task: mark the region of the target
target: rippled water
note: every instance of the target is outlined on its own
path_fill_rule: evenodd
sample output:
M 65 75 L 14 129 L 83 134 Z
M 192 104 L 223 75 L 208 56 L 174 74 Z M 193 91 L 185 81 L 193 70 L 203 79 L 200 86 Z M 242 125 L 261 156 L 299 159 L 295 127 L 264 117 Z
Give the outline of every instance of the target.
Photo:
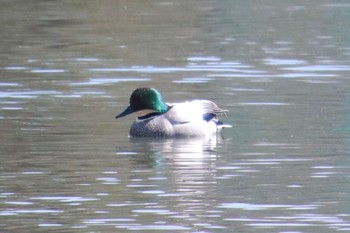
M 164 1 L 16 1 L 3 1 L 1 9 L 0 118 L 0 151 L 1 155 L 0 176 L 0 232 L 7 232 L 188 232 L 350 232 L 349 172 L 350 84 L 349 4 L 344 1 L 192 1 L 178 2 Z M 222 120 L 234 126 L 218 138 L 177 140 L 129 138 L 128 131 L 133 117 L 115 120 L 114 115 L 125 108 L 132 90 L 140 86 L 153 86 L 160 90 L 165 100 L 171 102 L 202 98 L 214 100 L 220 107 L 229 110 L 228 118 Z

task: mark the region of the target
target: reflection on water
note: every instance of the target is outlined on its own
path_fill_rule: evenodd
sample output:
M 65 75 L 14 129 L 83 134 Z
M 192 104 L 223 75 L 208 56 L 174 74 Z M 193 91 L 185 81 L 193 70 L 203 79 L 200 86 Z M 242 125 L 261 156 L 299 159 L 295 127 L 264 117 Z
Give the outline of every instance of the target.
M 216 175 L 214 169 L 216 162 L 216 156 L 213 151 L 216 147 L 216 140 L 214 137 L 213 141 L 195 139 L 191 140 L 154 140 L 132 139 L 132 148 L 141 149 L 138 155 L 133 155 L 133 161 L 135 166 L 139 167 L 149 166 L 153 167 L 158 171 L 154 174 L 149 174 L 141 168 L 130 171 L 132 177 L 136 176 L 127 187 L 144 196 L 150 202 L 145 206 L 136 206 L 131 213 L 150 218 L 155 218 L 159 215 L 168 220 L 153 225 L 139 224 L 138 226 L 124 227 L 129 230 L 162 230 L 190 230 L 187 224 L 181 224 L 182 220 L 194 224 L 201 221 L 205 216 L 206 211 L 211 211 L 209 202 L 213 202 L 209 198 L 217 185 Z M 147 152 L 151 157 L 143 156 L 140 159 L 140 153 L 145 153 L 145 147 L 153 152 Z M 205 223 L 205 227 L 209 227 L 213 224 Z M 203 201 L 200 197 L 206 197 Z M 203 213 L 203 217 L 199 216 Z
M 20 219 L 27 224 L 33 224 L 43 229 L 87 229 L 91 230 L 104 229 L 180 231 L 199 229 L 210 231 L 228 231 L 233 225 L 239 229 L 251 228 L 256 230 L 270 228 L 281 229 L 312 229 L 345 230 L 350 225 L 346 219 L 350 216 L 344 211 L 334 209 L 337 204 L 326 190 L 336 188 L 339 183 L 330 186 L 329 180 L 338 180 L 342 186 L 346 182 L 340 180 L 348 169 L 342 165 L 326 166 L 319 166 L 318 158 L 309 157 L 291 156 L 280 152 L 300 148 L 295 144 L 283 144 L 261 143 L 255 145 L 257 152 L 232 153 L 229 157 L 222 153 L 231 140 L 218 141 L 186 140 L 155 140 L 131 139 L 130 144 L 124 144 L 128 147 L 117 148 L 116 155 L 100 154 L 101 158 L 92 154 L 87 156 L 88 161 L 83 162 L 81 158 L 70 157 L 58 158 L 45 164 L 54 167 L 54 163 L 69 162 L 69 166 L 55 168 L 66 169 L 65 173 L 59 172 L 52 168 L 40 171 L 29 170 L 25 172 L 12 172 L 12 185 L 23 185 L 24 178 L 26 185 L 13 193 L 1 193 L 3 209 L 0 214 L 9 223 Z M 40 191 L 34 186 L 41 180 Z M 304 176 L 305 169 L 311 172 L 308 176 Z M 24 191 L 30 193 L 26 198 L 22 195 Z M 8 172 L 8 176 L 1 179 L 11 180 Z M 297 171 L 292 173 L 290 167 Z M 314 191 L 319 194 L 316 199 Z M 274 155 L 279 150 L 279 156 Z
M 1 154 L 0 177 L 0 230 L 4 232 L 113 232 L 117 231 L 168 232 L 320 232 L 350 231 L 349 172 L 349 131 L 350 127 L 349 84 L 349 4 L 312 1 L 255 2 L 239 1 L 198 1 L 170 2 L 149 1 L 99 2 L 35 1 L 5 1 L 0 9 L 2 28 L 0 74 L 0 148 Z M 223 138 L 199 139 L 155 139 L 131 138 L 127 136 L 132 119 L 128 118 L 115 121 L 114 117 L 124 106 L 132 90 L 139 86 L 154 86 L 163 93 L 165 101 L 172 102 L 203 98 L 210 99 L 229 111 L 226 121 L 234 127 L 223 132 Z

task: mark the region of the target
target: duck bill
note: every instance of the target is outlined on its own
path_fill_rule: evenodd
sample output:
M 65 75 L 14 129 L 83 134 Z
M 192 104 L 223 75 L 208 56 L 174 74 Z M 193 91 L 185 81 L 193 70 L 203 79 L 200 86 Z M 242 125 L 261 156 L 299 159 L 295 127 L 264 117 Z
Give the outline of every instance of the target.
M 129 105 L 123 112 L 116 116 L 116 119 L 118 119 L 118 118 L 126 116 L 135 112 Z

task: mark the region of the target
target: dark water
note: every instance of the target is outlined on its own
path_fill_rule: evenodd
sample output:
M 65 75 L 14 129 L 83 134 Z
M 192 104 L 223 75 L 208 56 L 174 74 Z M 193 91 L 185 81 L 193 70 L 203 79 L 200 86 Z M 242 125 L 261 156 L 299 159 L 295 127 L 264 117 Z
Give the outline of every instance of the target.
M 349 79 L 350 63 L 350 4 L 346 1 L 143 1 L 28 1 L 1 1 L 0 120 L 0 231 L 8 233 L 35 232 L 277 232 L 289 233 L 310 232 L 350 232 L 350 227 L 350 83 Z M 140 86 L 153 86 L 160 90 L 166 101 L 173 102 L 196 98 L 210 99 L 229 112 L 228 118 L 222 120 L 235 126 L 224 132 L 224 138 L 210 141 L 196 139 L 187 140 L 132 139 L 127 136 L 132 117 L 114 120 L 115 114 L 123 110 L 133 89 Z

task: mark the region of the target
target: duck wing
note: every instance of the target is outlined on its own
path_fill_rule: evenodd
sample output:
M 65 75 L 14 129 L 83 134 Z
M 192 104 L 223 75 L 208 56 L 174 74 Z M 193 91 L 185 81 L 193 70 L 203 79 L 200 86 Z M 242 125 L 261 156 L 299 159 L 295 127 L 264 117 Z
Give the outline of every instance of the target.
M 217 116 L 223 115 L 227 118 L 226 112 L 228 111 L 226 110 L 224 110 L 219 107 L 213 102 L 209 100 L 195 100 L 191 102 L 193 102 L 201 106 L 203 111 L 203 119 L 207 121 L 209 121 L 214 118 L 217 118 Z
M 183 124 L 191 122 L 211 121 L 212 119 L 216 119 L 218 115 L 226 115 L 227 111 L 220 108 L 213 102 L 209 100 L 194 100 L 190 101 L 181 103 L 169 104 L 170 108 L 168 112 L 165 114 L 167 119 L 173 124 Z

